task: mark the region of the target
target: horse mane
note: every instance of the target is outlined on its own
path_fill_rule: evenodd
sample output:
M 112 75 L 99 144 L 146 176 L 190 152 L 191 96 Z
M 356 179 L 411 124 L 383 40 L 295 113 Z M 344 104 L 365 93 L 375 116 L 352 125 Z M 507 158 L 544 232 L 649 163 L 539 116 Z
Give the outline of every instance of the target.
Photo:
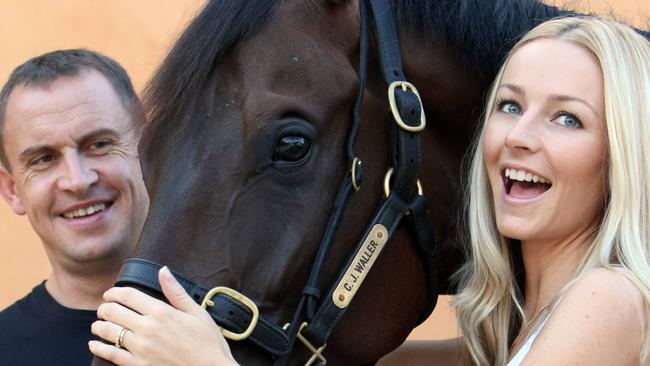
M 217 1 L 208 1 L 202 11 L 194 18 L 168 53 L 143 92 L 143 102 L 147 118 L 150 122 L 141 138 L 145 146 L 149 145 L 155 134 L 160 132 L 159 126 L 189 118 L 189 111 L 205 90 L 206 83 L 216 64 L 236 44 L 257 31 L 273 11 L 277 0 L 221 0 Z
M 438 42 L 446 41 L 462 60 L 468 64 L 487 83 L 491 82 L 507 53 L 517 40 L 527 31 L 547 19 L 564 15 L 575 15 L 575 13 L 542 3 L 535 0 L 448 0 L 430 1 L 408 0 L 392 0 L 393 9 L 396 15 L 397 22 L 405 28 L 423 35 L 428 39 L 438 39 Z M 441 35 L 447 39 L 441 40 Z

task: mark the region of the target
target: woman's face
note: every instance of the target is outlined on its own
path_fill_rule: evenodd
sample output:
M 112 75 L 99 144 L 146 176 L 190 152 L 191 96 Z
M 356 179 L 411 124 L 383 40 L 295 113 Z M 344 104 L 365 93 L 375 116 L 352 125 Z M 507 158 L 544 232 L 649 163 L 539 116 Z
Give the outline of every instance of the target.
M 513 54 L 504 71 L 503 77 L 497 91 L 497 99 L 483 132 L 483 153 L 493 196 L 496 221 L 499 232 L 507 237 L 524 241 L 556 241 L 569 240 L 583 233 L 595 230 L 601 217 L 604 197 L 607 148 L 602 71 L 597 60 L 589 50 L 568 41 L 549 39 L 538 39 L 525 45 Z

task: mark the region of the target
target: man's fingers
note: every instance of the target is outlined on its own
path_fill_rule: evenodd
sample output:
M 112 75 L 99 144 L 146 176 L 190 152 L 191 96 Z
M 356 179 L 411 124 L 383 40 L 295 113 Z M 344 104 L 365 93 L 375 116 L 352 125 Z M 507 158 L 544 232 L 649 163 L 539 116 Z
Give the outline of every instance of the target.
M 194 301 L 187 293 L 174 277 L 170 270 L 165 266 L 159 270 L 159 280 L 163 293 L 170 303 L 173 306 L 177 309 L 187 313 L 195 314 L 200 307 Z

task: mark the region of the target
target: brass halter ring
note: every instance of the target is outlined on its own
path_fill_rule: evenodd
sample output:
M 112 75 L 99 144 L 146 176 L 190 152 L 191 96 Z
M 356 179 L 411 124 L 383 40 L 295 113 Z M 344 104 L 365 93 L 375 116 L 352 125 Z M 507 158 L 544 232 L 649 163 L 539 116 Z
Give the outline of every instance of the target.
M 327 343 L 323 344 L 322 346 L 317 348 L 308 340 L 302 334 L 303 329 L 308 326 L 308 322 L 303 322 L 300 327 L 296 335 L 297 339 L 301 341 L 306 348 L 313 354 L 309 359 L 303 366 L 311 366 L 317 359 L 322 365 L 326 365 L 327 361 L 323 354 L 322 354 L 326 347 Z M 282 328 L 286 331 L 290 327 L 290 323 L 286 323 Z
M 360 182 L 357 182 L 356 177 L 357 166 L 361 166 L 362 162 L 361 161 L 358 157 L 355 157 L 352 163 L 351 170 L 352 184 L 356 192 L 360 190 Z
M 394 168 L 390 167 L 392 168 L 389 168 L 385 176 L 384 181 L 384 192 L 386 199 L 390 194 L 390 179 L 392 175 Z M 418 191 L 418 195 L 423 195 L 423 189 L 419 179 L 416 182 Z

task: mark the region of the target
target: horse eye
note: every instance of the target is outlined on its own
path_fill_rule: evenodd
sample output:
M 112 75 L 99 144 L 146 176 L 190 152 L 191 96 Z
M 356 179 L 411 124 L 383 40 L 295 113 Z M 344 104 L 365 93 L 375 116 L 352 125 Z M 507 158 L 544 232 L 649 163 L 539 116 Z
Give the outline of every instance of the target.
M 296 162 L 305 158 L 310 151 L 311 143 L 308 139 L 303 136 L 295 135 L 288 135 L 282 137 L 277 143 L 273 157 L 273 161 L 283 161 Z

